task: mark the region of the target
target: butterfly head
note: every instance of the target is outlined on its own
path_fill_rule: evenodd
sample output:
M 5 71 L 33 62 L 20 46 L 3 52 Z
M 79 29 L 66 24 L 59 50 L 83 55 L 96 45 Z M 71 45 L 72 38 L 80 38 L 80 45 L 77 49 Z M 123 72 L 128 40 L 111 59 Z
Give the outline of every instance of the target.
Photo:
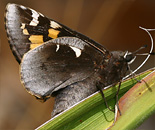
M 146 48 L 147 47 L 146 45 L 139 48 L 139 49 L 133 52 L 123 51 L 113 51 L 111 52 L 112 56 L 111 61 L 110 59 L 110 64 L 108 65 L 108 69 L 111 68 L 109 69 L 113 71 L 111 72 L 116 74 L 114 75 L 119 75 L 115 77 L 119 78 L 116 80 L 119 80 L 123 78 L 126 74 L 129 69 L 130 71 L 130 67 L 129 65 L 133 63 L 135 60 L 137 55 L 140 55 L 136 53 L 138 52 L 142 49 Z
M 141 50 L 146 48 L 148 46 L 146 45 L 145 45 L 141 47 L 140 48 L 133 52 L 129 52 L 127 51 L 124 56 L 125 61 L 129 64 L 133 63 L 135 61 L 136 57 L 136 56 L 141 55 L 147 55 L 145 56 L 151 55 L 155 55 L 154 52 L 148 53 L 144 53 L 140 54 L 136 53 L 139 52 Z
M 113 61 L 113 65 L 114 63 L 116 68 L 117 67 L 119 71 L 119 73 L 122 73 L 119 75 L 122 75 L 122 77 L 125 76 L 127 71 L 130 70 L 131 72 L 130 68 L 130 64 L 132 64 L 135 60 L 138 55 L 147 55 L 145 56 L 151 55 L 155 55 L 155 54 L 154 52 L 146 53 L 138 54 L 139 51 L 146 48 L 148 46 L 146 45 L 145 45 L 141 47 L 140 48 L 133 52 L 131 52 L 125 51 L 127 52 L 119 51 L 114 51 L 112 52 L 113 58 L 114 59 L 116 60 Z M 145 62 L 148 60 L 144 60 L 137 69 L 138 71 L 139 67 L 140 69 L 142 65 L 146 63 Z

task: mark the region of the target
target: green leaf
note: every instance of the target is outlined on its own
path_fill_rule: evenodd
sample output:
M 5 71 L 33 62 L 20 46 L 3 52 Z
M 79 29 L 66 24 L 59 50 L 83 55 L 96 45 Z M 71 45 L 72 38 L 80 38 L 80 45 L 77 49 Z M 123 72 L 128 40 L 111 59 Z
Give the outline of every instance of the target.
M 108 110 L 104 103 L 104 101 L 101 96 L 98 92 L 94 94 L 83 100 L 79 103 L 68 110 L 67 110 L 54 118 L 53 118 L 46 122 L 36 129 L 40 130 L 92 130 L 103 130 L 109 127 L 113 124 L 115 113 Z M 116 101 L 115 93 L 116 95 L 118 85 L 114 86 L 107 89 L 103 91 L 107 100 L 108 104 L 111 108 L 114 108 Z M 119 92 L 119 97 L 121 97 L 133 86 L 138 82 L 132 79 L 129 79 L 122 82 L 120 91 Z M 116 128 L 115 125 L 111 128 L 114 129 L 120 129 L 123 122 L 124 129 L 129 128 L 125 127 L 126 121 L 124 124 L 124 119 L 129 120 L 131 119 L 126 117 L 131 116 L 133 115 L 132 108 L 129 112 L 125 110 L 128 115 L 122 115 L 120 119 L 120 117 L 118 117 L 118 123 L 116 120 Z M 144 72 L 139 75 L 135 77 L 139 80 L 140 80 L 155 70 L 155 68 Z M 152 94 L 148 93 L 147 92 L 147 97 L 144 97 L 144 99 L 150 96 L 155 99 L 154 97 L 155 93 L 155 89 L 152 88 Z M 144 112 L 140 115 L 140 119 L 143 115 L 144 114 L 146 118 L 147 116 L 151 114 L 149 113 L 145 115 L 146 110 L 148 110 L 147 105 L 143 110 Z M 126 125 L 136 126 L 139 120 L 134 121 L 134 120 L 129 123 Z M 137 110 L 138 111 L 139 106 L 135 104 L 135 105 L 132 106 L 135 106 Z M 155 107 L 151 107 L 151 111 L 155 111 Z M 135 127 L 128 127 L 130 128 L 134 128 Z M 149 84 L 150 86 L 150 81 Z
M 142 123 L 146 118 L 155 113 L 155 71 L 153 72 L 143 79 L 141 83 L 138 83 L 131 88 L 119 101 L 119 107 L 121 110 L 122 116 L 117 115 L 117 120 L 114 126 L 110 128 L 113 130 L 119 130 L 117 129 L 125 130 L 129 130 L 134 129 Z

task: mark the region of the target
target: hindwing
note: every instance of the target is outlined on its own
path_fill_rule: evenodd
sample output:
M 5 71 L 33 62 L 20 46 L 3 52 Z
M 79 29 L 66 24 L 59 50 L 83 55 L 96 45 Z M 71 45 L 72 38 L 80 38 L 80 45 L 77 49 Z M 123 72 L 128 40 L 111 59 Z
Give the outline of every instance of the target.
M 82 81 L 94 74 L 97 70 L 98 65 L 102 62 L 103 58 L 103 56 L 96 50 L 93 47 L 79 39 L 74 37 L 63 37 L 61 38 L 54 39 L 48 41 L 42 45 L 39 46 L 30 51 L 25 54 L 21 63 L 21 80 L 23 83 L 26 90 L 37 97 L 42 100 L 45 100 L 55 92 L 66 87 L 67 86 L 77 82 Z

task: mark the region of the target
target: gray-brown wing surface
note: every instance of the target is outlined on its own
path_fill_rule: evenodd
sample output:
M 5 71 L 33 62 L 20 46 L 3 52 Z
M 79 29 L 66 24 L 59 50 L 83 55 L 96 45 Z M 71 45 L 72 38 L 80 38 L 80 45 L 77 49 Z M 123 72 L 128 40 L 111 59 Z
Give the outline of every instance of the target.
M 30 51 L 24 55 L 21 65 L 21 79 L 26 89 L 30 94 L 34 95 L 40 99 L 45 100 L 55 92 L 63 88 L 76 82 L 81 81 L 91 76 L 96 71 L 95 69 L 102 61 L 103 57 L 101 53 L 100 52 L 81 40 L 77 38 L 71 37 L 73 38 L 67 37 L 61 37 L 63 38 L 59 38 L 51 40 L 40 46 Z

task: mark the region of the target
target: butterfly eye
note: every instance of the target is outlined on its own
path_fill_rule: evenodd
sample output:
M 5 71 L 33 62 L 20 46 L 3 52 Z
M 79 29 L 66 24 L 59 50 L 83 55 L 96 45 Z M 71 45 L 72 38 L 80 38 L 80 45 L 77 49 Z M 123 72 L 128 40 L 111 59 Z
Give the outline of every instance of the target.
M 134 55 L 133 54 L 133 53 L 127 51 L 124 55 L 124 58 L 127 63 L 130 64 L 135 60 L 136 56 Z
M 137 57 L 132 54 L 128 54 L 130 55 L 126 55 L 125 59 L 128 64 L 134 63 L 133 62 L 136 58 Z
M 130 62 L 133 58 L 134 57 L 130 54 L 131 55 L 127 55 L 125 58 L 126 62 Z

